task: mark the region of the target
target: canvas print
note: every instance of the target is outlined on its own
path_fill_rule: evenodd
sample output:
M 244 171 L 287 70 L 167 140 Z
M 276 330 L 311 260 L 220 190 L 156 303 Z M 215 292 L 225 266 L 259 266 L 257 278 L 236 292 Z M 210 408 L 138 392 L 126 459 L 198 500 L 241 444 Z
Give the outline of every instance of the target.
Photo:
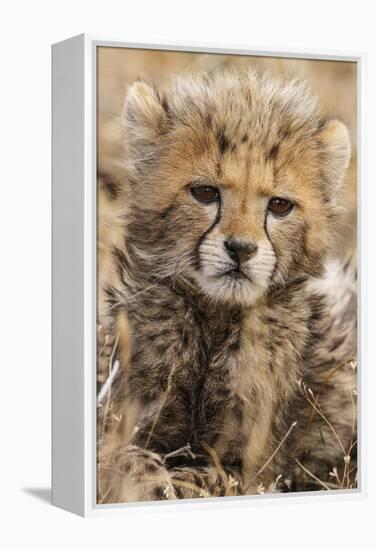
M 100 46 L 97 51 L 97 500 L 98 504 L 322 491 L 351 490 L 357 488 L 357 298 L 356 261 L 357 65 L 351 62 L 183 52 Z

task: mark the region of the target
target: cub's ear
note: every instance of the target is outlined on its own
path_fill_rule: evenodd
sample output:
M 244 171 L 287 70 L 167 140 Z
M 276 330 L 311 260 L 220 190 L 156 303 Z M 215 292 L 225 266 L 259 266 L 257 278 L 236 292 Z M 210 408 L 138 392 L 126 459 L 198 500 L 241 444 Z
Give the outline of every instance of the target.
M 167 119 L 166 104 L 163 103 L 156 89 L 142 81 L 136 81 L 130 88 L 127 94 L 123 111 L 123 119 L 126 131 L 131 139 L 142 142 L 150 142 L 163 133 L 167 127 Z
M 319 137 L 321 148 L 320 156 L 322 165 L 321 167 L 326 191 L 331 198 L 334 198 L 337 192 L 340 188 L 343 182 L 345 174 L 349 164 L 351 153 L 351 148 L 349 134 L 347 127 L 341 121 L 332 119 L 325 122 L 319 133 Z

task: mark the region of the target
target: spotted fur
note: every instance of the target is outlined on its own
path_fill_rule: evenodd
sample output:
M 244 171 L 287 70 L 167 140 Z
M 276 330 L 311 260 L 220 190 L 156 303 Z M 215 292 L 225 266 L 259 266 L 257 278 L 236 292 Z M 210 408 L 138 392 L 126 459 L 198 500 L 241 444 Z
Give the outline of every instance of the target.
M 329 470 L 349 454 L 355 435 L 354 407 L 355 373 L 348 363 L 356 357 L 356 287 L 352 266 L 328 262 L 337 215 L 336 198 L 350 158 L 348 131 L 340 121 L 323 119 L 314 98 L 304 85 L 247 72 L 177 77 L 166 89 L 157 89 L 138 81 L 128 91 L 124 112 L 125 159 L 124 164 L 124 245 L 113 250 L 118 270 L 118 283 L 107 290 L 113 330 L 117 331 L 117 316 L 127 314 L 130 348 L 120 379 L 117 403 L 125 421 L 109 464 L 117 471 L 106 501 L 118 501 L 191 498 L 197 496 L 254 493 L 260 485 L 273 488 L 279 475 L 290 486 L 302 486 L 302 463 L 315 476 L 328 476 Z M 254 248 L 255 254 L 238 267 L 225 248 L 229 238 Z M 211 186 L 219 190 L 219 199 L 207 205 L 195 200 L 191 190 L 195 186 Z M 270 198 L 285 197 L 295 206 L 285 217 L 275 217 L 268 208 Z M 189 453 L 175 452 L 188 447 Z

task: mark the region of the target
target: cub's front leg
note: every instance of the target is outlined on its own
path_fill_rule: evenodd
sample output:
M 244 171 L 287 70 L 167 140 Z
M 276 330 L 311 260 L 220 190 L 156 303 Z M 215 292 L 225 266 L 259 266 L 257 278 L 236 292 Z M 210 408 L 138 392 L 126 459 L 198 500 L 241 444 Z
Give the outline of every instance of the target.
M 125 447 L 120 445 L 113 455 L 110 463 L 105 467 L 109 470 L 111 481 L 111 485 L 105 500 L 107 502 L 131 502 L 165 500 L 175 500 L 177 497 L 169 474 L 159 454 L 141 448 L 135 445 L 129 445 Z

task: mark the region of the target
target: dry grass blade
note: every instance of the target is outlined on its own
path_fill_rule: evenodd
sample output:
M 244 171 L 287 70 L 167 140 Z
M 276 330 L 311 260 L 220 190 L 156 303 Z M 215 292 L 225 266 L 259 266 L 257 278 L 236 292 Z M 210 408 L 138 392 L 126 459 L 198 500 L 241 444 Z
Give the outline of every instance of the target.
M 191 457 L 189 458 L 195 459 L 196 455 L 192 452 L 191 447 L 191 446 L 188 442 L 187 444 L 180 448 L 167 454 L 163 456 L 163 462 L 164 462 L 169 459 L 178 456 L 187 454 Z
M 111 372 L 105 381 L 100 390 L 97 397 L 97 406 L 101 406 L 104 399 L 108 393 L 111 387 L 114 380 L 115 379 L 120 367 L 120 363 L 119 360 L 116 360 L 113 365 Z
M 346 451 L 336 431 L 331 424 L 319 407 L 317 400 L 314 395 L 312 391 L 304 382 L 300 381 L 299 386 L 301 393 L 317 413 L 327 425 L 338 443 L 345 457 L 347 455 Z M 312 394 L 313 400 L 311 399 L 310 395 Z
M 207 444 L 204 442 L 202 446 L 210 455 L 218 472 L 218 473 L 222 480 L 225 487 L 225 492 L 226 496 L 230 495 L 231 493 L 230 485 L 228 477 L 223 467 L 215 450 Z
M 335 488 L 339 489 L 352 488 L 354 485 L 350 478 L 351 452 L 357 442 L 353 440 L 356 430 L 356 405 L 354 399 L 354 393 L 350 386 L 348 385 L 351 397 L 352 409 L 352 434 L 348 450 L 346 450 L 337 432 L 322 410 L 319 401 L 319 393 L 315 396 L 311 389 L 300 379 L 299 387 L 302 394 L 311 406 L 313 414 L 318 414 L 329 428 L 335 439 L 340 447 L 343 454 L 343 471 L 340 478 L 336 466 L 334 466 L 332 471 L 328 475 L 335 479 L 338 484 Z M 341 365 L 332 371 L 326 380 L 329 380 L 339 368 L 349 364 L 354 369 L 354 361 L 352 360 Z M 355 468 L 351 468 L 351 472 L 357 469 L 355 465 Z M 313 476 L 312 472 L 308 472 L 310 476 Z M 314 416 L 311 415 L 310 422 Z M 323 483 L 320 479 L 321 486 Z
M 106 402 L 103 416 L 102 429 L 102 436 L 104 435 L 105 431 L 108 414 L 110 405 L 111 397 L 111 383 L 108 388 Z M 118 345 L 119 337 L 118 335 L 114 344 L 109 360 L 109 369 L 108 376 L 111 380 L 111 376 L 113 365 L 113 361 L 116 351 Z
M 195 484 L 185 480 L 176 479 L 172 478 L 167 480 L 161 476 L 149 476 L 143 475 L 136 478 L 138 483 L 153 485 L 159 484 L 160 486 L 166 485 L 166 488 L 168 488 L 167 483 L 168 482 L 174 486 L 183 488 L 187 489 L 196 493 L 201 497 L 208 497 L 212 496 L 207 490 Z
M 299 460 L 295 458 L 295 461 L 303 471 L 313 479 L 316 481 L 323 487 L 327 490 L 330 490 L 330 487 L 316 476 L 305 467 Z
M 291 425 L 286 433 L 272 454 L 262 467 L 260 468 L 256 474 L 252 479 L 245 489 L 245 494 L 250 489 L 252 484 L 255 479 L 261 475 L 261 474 L 267 467 L 279 451 L 282 446 L 289 436 L 290 434 L 297 424 L 297 421 L 294 421 Z
M 199 497 L 206 498 L 213 496 L 210 492 L 203 488 L 202 488 L 195 484 L 185 481 L 172 478 L 171 481 L 172 485 L 178 487 L 188 489 L 197 493 Z

